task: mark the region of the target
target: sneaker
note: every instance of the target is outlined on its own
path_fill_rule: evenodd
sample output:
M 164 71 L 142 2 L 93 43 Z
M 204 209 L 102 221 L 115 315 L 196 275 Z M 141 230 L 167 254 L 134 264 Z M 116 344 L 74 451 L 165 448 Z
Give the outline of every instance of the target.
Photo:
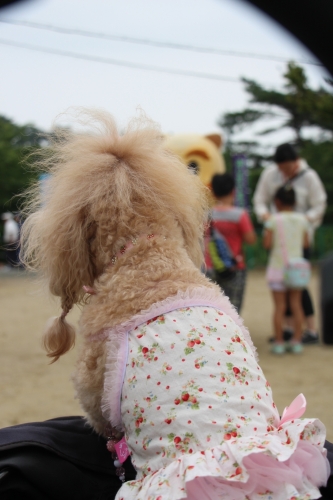
M 307 330 L 306 329 L 302 336 L 302 343 L 305 344 L 318 344 L 319 342 L 319 337 L 318 333 Z
M 285 345 L 284 343 L 275 343 L 275 342 L 272 344 L 271 351 L 274 354 L 280 355 L 284 354 L 286 350 Z
M 303 346 L 301 342 L 297 342 L 293 343 L 290 343 L 288 346 L 288 351 L 289 351 L 294 354 L 299 354 L 303 352 Z
M 285 342 L 289 342 L 292 339 L 293 335 L 293 330 L 289 329 L 290 328 L 285 328 L 283 331 L 283 339 Z M 270 337 L 268 341 L 271 343 L 275 342 L 275 338 L 274 337 Z

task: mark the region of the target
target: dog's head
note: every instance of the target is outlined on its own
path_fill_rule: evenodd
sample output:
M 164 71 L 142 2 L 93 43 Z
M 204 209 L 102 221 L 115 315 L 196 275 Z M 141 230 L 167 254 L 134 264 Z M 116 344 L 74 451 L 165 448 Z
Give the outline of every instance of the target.
M 85 122 L 89 130 L 75 133 L 63 130 L 56 134 L 51 147 L 45 150 L 43 157 L 37 164 L 50 175 L 43 190 L 37 184 L 31 191 L 30 201 L 27 206 L 29 215 L 23 227 L 22 236 L 22 254 L 24 262 L 30 266 L 41 270 L 48 280 L 51 293 L 61 297 L 62 305 L 66 312 L 84 296 L 83 285 L 91 285 L 110 262 L 111 258 L 129 238 L 154 231 L 167 236 L 169 232 L 179 236 L 179 244 L 185 247 L 192 261 L 199 267 L 202 262 L 202 243 L 203 227 L 207 214 L 207 190 L 196 176 L 175 156 L 164 148 L 162 135 L 156 125 L 146 119 L 133 120 L 124 133 L 119 132 L 112 117 L 105 112 L 84 112 Z

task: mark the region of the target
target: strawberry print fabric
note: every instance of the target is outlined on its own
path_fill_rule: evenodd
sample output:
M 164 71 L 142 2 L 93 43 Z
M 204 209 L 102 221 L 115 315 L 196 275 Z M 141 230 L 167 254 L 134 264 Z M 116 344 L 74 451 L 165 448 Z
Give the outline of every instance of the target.
M 319 486 L 326 483 L 329 472 L 324 450 L 325 428 L 318 419 L 297 419 L 280 424 L 279 414 L 272 399 L 271 389 L 256 361 L 254 352 L 244 337 L 242 330 L 229 315 L 213 307 L 189 306 L 174 310 L 150 319 L 129 331 L 126 337 L 128 355 L 125 366 L 121 396 L 121 417 L 126 439 L 137 474 L 136 480 L 124 483 L 116 496 L 116 500 L 173 500 L 188 499 L 192 500 L 243 499 L 306 500 L 320 497 Z

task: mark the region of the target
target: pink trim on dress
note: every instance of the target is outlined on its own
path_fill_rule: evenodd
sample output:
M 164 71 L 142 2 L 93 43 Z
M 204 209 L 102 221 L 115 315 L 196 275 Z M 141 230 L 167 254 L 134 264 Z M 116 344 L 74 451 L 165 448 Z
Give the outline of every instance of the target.
M 150 307 L 133 316 L 130 320 L 95 334 L 89 336 L 89 341 L 101 341 L 108 337 L 110 332 L 117 332 L 118 334 L 129 331 L 151 319 L 160 315 L 185 307 L 199 306 L 206 307 L 213 307 L 226 314 L 239 326 L 246 341 L 248 343 L 258 361 L 258 356 L 249 332 L 235 308 L 231 303 L 228 297 L 219 290 L 209 288 L 202 286 L 184 291 L 180 291 L 175 295 L 167 298 L 162 301 L 155 303 Z
M 106 349 L 107 349 L 107 359 L 105 373 L 103 398 L 102 399 L 102 412 L 105 419 L 110 422 L 112 426 L 122 430 L 120 403 L 124 375 L 126 370 L 128 343 L 127 333 L 151 319 L 181 308 L 198 306 L 205 307 L 212 307 L 229 316 L 240 328 L 244 338 L 257 360 L 258 356 L 248 330 L 244 325 L 242 320 L 228 298 L 218 290 L 205 287 L 199 287 L 183 291 L 179 291 L 176 295 L 154 304 L 148 309 L 134 316 L 129 320 L 121 324 L 106 330 L 99 334 L 90 337 L 90 340 L 101 340 L 108 338 Z
M 128 354 L 128 336 L 126 332 L 119 334 L 113 330 L 109 330 L 109 337 L 106 345 L 107 351 L 107 357 L 105 369 L 104 387 L 101 405 L 102 413 L 104 417 L 111 425 L 122 431 L 120 401 Z

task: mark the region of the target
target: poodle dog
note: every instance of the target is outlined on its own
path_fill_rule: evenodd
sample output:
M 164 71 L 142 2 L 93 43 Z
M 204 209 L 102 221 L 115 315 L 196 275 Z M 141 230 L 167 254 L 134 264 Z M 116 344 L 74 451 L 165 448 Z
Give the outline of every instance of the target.
M 203 233 L 208 213 L 207 188 L 177 157 L 164 149 L 162 135 L 158 127 L 148 120 L 133 120 L 124 133 L 119 133 L 113 119 L 106 113 L 97 111 L 84 113 L 86 129 L 76 132 L 60 131 L 36 166 L 51 174 L 42 194 L 37 183 L 31 190 L 27 206 L 28 216 L 22 230 L 22 259 L 29 268 L 39 269 L 47 280 L 50 292 L 61 299 L 62 314 L 52 322 L 44 336 L 44 346 L 53 362 L 74 346 L 76 332 L 66 321 L 66 314 L 75 304 L 83 306 L 79 326 L 81 342 L 74 381 L 78 397 L 89 422 L 99 434 L 105 434 L 110 425 L 115 432 L 122 432 L 137 473 L 136 481 L 123 482 L 116 499 L 169 500 L 186 499 L 307 499 L 320 497 L 318 487 L 326 483 L 328 471 L 324 448 L 325 428 L 317 419 L 300 419 L 305 407 L 305 399 L 301 394 L 285 412 L 281 420 L 274 404 L 270 388 L 257 362 L 256 353 L 249 334 L 235 310 L 217 285 L 208 280 L 201 271 L 203 259 Z

